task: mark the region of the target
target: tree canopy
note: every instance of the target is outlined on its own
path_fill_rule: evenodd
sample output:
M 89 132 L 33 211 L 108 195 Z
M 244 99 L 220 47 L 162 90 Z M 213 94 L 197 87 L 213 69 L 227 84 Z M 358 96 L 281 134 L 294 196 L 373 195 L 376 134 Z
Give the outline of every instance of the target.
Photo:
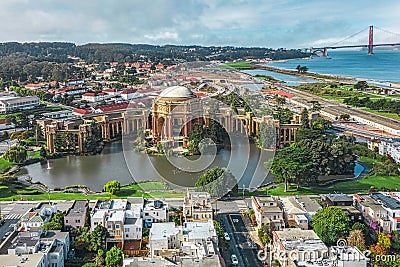
M 123 264 L 123 253 L 119 247 L 115 246 L 108 251 L 107 251 L 105 260 L 106 264 L 106 267 L 121 267 Z
M 313 229 L 317 235 L 321 238 L 322 241 L 328 245 L 334 245 L 339 239 L 347 236 L 349 231 L 350 217 L 339 207 L 334 206 L 330 206 L 319 210 L 316 213 L 313 217 L 312 223 Z
M 279 182 L 283 182 L 285 187 L 285 192 L 287 192 L 288 187 L 289 183 L 295 183 L 299 186 L 301 184 L 307 184 L 315 182 L 317 178 L 317 165 L 313 160 L 311 151 L 307 148 L 302 146 L 292 145 L 292 146 L 279 150 L 277 156 L 273 160 L 271 167 L 271 171 L 275 178 L 275 181 Z M 267 162 L 266 166 L 270 164 L 271 163 Z
M 222 192 L 222 194 L 226 194 L 229 190 L 236 191 L 238 187 L 237 185 L 237 181 L 233 174 L 224 168 L 216 167 L 207 171 L 207 172 L 200 176 L 195 185 L 197 191 L 204 191 L 210 193 L 211 196 L 220 196 Z
M 103 188 L 103 191 L 111 193 L 113 196 L 116 192 L 120 191 L 121 186 L 120 182 L 116 180 L 113 180 L 106 183 Z

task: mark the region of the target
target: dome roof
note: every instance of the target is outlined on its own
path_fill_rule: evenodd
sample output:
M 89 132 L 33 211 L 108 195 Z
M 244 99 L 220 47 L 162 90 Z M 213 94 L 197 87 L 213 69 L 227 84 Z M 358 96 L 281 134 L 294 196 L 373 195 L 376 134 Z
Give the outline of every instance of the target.
M 159 96 L 163 98 L 195 98 L 196 96 L 191 90 L 183 86 L 171 86 L 173 87 L 169 87 L 162 91 L 160 95 Z

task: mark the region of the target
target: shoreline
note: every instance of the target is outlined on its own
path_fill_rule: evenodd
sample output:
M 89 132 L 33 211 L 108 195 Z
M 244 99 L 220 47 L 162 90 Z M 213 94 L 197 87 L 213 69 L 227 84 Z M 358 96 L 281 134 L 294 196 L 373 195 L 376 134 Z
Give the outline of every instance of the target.
M 317 80 L 331 81 L 356 83 L 360 81 L 365 81 L 370 84 L 374 86 L 390 89 L 400 89 L 400 82 L 381 81 L 365 78 L 347 76 L 331 74 L 324 74 L 316 72 L 299 73 L 295 70 L 280 67 L 272 66 L 266 66 L 270 63 L 263 64 L 257 63 L 253 63 L 254 70 L 265 70 L 288 75 Z M 285 62 L 295 60 L 300 60 L 298 59 L 286 59 L 288 60 L 283 60 L 269 61 L 272 62 Z M 300 58 L 304 60 L 309 58 Z

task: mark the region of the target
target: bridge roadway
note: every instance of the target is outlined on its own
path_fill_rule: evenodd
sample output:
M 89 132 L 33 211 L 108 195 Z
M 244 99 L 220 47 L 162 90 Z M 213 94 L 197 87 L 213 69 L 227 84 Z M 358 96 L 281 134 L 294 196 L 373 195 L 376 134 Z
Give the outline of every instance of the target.
M 384 126 L 392 128 L 400 131 L 400 121 L 372 113 L 356 108 L 351 107 L 344 104 L 339 103 L 335 101 L 325 99 L 321 97 L 285 86 L 276 86 L 281 90 L 289 93 L 295 96 L 294 97 L 293 100 L 298 102 L 306 106 L 310 107 L 312 105 L 308 102 L 312 100 L 317 100 L 323 107 L 322 111 L 325 111 L 333 116 L 338 117 L 343 114 L 348 114 L 351 116 L 356 116 L 363 119 L 368 120 L 372 122 L 378 123 Z
M 317 47 L 312 47 L 311 49 L 315 50 L 332 49 L 350 48 L 366 48 L 370 46 L 368 44 L 364 44 L 362 45 L 349 45 L 335 46 Z M 395 46 L 399 46 L 400 44 L 400 43 L 390 43 L 386 44 L 374 44 L 371 46 L 376 47 Z

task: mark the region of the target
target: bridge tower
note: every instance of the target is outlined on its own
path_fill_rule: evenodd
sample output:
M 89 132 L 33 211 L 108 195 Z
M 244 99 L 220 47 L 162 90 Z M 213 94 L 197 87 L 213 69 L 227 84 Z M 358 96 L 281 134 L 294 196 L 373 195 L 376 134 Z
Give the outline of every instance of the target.
M 326 57 L 328 56 L 328 52 L 327 47 L 324 47 L 323 52 L 323 56 Z
M 372 55 L 373 53 L 373 26 L 372 24 L 369 28 L 369 36 L 368 51 L 368 55 Z

